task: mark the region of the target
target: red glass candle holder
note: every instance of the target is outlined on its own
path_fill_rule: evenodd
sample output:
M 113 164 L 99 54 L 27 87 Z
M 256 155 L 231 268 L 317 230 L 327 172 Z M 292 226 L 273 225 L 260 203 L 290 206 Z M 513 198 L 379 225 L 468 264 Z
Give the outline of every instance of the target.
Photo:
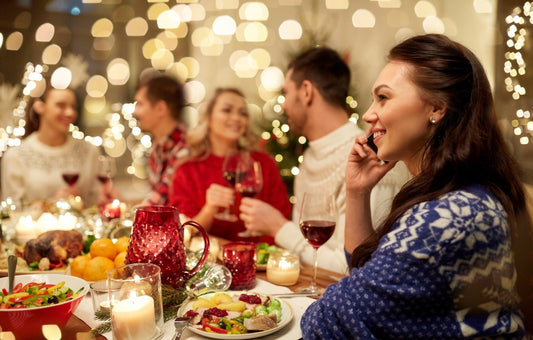
M 224 264 L 230 271 L 232 275 L 232 281 L 230 289 L 235 290 L 244 290 L 254 288 L 256 281 L 256 244 L 252 242 L 232 242 L 223 245 L 223 258 Z

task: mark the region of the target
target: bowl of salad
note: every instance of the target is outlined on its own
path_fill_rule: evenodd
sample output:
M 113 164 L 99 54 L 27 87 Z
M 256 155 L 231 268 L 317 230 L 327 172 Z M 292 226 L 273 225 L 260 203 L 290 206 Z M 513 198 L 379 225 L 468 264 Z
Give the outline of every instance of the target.
M 19 275 L 15 276 L 13 293 L 9 294 L 8 290 L 9 286 L 8 277 L 0 277 L 0 326 L 3 331 L 12 331 L 17 339 L 34 339 L 43 338 L 42 325 L 56 325 L 62 329 L 89 290 L 88 281 L 69 275 L 51 274 L 41 274 Z

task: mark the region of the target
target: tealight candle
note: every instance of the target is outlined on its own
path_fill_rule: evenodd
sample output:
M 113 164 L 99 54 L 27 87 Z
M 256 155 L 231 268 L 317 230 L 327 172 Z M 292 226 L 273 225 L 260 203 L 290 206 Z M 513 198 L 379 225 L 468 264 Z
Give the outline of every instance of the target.
M 151 339 L 156 333 L 156 325 L 154 303 L 154 299 L 150 296 L 144 295 L 142 296 L 136 296 L 117 302 L 113 307 L 111 311 L 111 316 L 114 338 L 118 340 L 142 340 Z
M 120 218 L 121 214 L 121 203 L 119 200 L 115 199 L 110 203 L 106 204 L 104 211 L 104 216 L 108 218 L 109 219 Z
M 275 284 L 287 286 L 293 285 L 297 283 L 300 271 L 299 257 L 289 252 L 274 252 L 269 254 L 269 259 L 268 259 L 266 272 L 268 281 Z

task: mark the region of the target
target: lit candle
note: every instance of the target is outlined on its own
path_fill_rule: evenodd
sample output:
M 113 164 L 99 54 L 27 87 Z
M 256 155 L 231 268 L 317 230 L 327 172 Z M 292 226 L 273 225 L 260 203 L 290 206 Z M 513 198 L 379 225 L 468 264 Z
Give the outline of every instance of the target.
M 266 272 L 268 281 L 269 281 L 275 284 L 287 286 L 293 285 L 297 283 L 300 271 L 299 259 L 296 255 L 288 253 L 279 252 L 277 253 L 270 253 L 267 265 L 267 272 Z
M 39 235 L 39 230 L 36 224 L 33 220 L 31 215 L 30 215 L 20 217 L 15 228 L 16 232 L 16 238 L 18 244 L 24 244 L 28 241 L 35 238 Z
M 108 218 L 109 219 L 120 218 L 121 214 L 121 202 L 116 199 L 112 201 L 114 202 L 108 203 L 105 207 L 104 212 L 104 216 Z
M 144 340 L 151 339 L 156 333 L 156 327 L 154 301 L 152 297 L 144 295 L 133 297 L 120 301 L 113 305 L 111 312 L 112 326 L 114 339 L 119 340 Z

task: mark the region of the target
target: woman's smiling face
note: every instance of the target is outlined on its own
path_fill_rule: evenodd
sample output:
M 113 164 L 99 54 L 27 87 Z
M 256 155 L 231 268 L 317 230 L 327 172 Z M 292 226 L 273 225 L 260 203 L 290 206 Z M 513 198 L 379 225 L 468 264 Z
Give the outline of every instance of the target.
M 434 112 L 434 107 L 421 97 L 420 91 L 410 78 L 410 72 L 414 72 L 413 66 L 404 62 L 391 61 L 384 68 L 378 77 L 373 88 L 373 102 L 363 117 L 364 121 L 371 124 L 371 130 L 374 134 L 374 141 L 378 148 L 378 155 L 380 159 L 390 161 L 401 160 L 405 162 L 411 172 L 418 167 L 422 148 L 431 136 L 432 128 L 430 121 Z
M 224 92 L 219 95 L 213 107 L 209 120 L 209 131 L 212 144 L 219 142 L 237 145 L 239 138 L 244 135 L 248 122 L 248 112 L 246 102 L 242 97 L 232 92 Z

